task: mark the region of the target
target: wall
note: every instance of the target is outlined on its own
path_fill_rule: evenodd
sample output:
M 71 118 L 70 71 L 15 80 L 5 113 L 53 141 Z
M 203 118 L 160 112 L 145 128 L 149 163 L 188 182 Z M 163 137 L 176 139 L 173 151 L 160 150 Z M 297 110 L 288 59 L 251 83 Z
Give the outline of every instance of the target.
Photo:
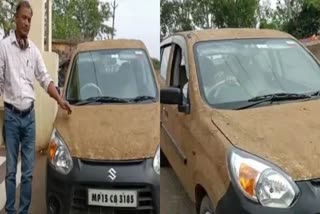
M 37 81 L 35 89 L 37 94 L 36 99 L 35 107 L 36 115 L 36 129 L 37 133 L 36 146 L 37 150 L 45 149 L 50 139 L 51 133 L 53 128 L 53 124 L 56 114 L 57 110 L 57 106 L 56 101 L 51 98 L 43 89 Z M 47 67 L 48 71 L 56 84 L 57 86 L 58 78 L 58 54 L 51 52 L 44 52 L 42 53 L 44 60 Z
M 37 133 L 36 138 L 36 145 L 37 151 L 46 147 L 50 139 L 53 124 L 57 109 L 57 104 L 40 86 L 37 82 L 35 89 L 37 94 L 36 99 L 35 109 L 36 113 L 36 129 Z M 59 60 L 58 55 L 50 50 L 47 52 L 44 51 L 44 33 L 45 7 L 44 0 L 32 0 L 31 3 L 33 8 L 34 14 L 32 20 L 32 24 L 30 32 L 30 38 L 38 47 L 42 53 L 48 71 L 51 76 L 54 80 L 57 85 L 58 78 L 58 64 Z M 49 21 L 48 26 L 52 26 L 51 17 L 47 20 Z M 49 35 L 50 37 L 53 35 Z

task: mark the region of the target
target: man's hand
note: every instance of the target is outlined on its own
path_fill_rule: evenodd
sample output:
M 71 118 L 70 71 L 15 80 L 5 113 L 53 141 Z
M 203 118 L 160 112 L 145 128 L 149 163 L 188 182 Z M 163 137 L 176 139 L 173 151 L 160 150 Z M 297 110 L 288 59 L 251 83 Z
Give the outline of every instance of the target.
M 61 97 L 53 83 L 54 82 L 50 82 L 50 84 L 48 86 L 48 93 L 51 97 L 55 99 L 60 107 L 68 112 L 68 114 L 71 114 L 72 112 L 70 104 L 65 100 Z
M 61 99 L 60 99 L 58 103 L 58 104 L 60 107 L 68 112 L 68 114 L 71 114 L 72 112 L 70 104 L 65 100 Z

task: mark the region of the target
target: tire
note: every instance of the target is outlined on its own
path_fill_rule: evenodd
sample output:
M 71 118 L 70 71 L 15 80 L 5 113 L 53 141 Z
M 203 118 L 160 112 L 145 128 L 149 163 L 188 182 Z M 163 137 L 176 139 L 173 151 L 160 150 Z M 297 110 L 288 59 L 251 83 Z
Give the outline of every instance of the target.
M 204 196 L 201 202 L 200 209 L 200 210 L 199 214 L 215 214 L 213 206 L 211 201 L 207 195 L 205 196 Z
M 170 167 L 170 164 L 167 158 L 163 152 L 164 151 L 160 150 L 160 166 L 163 167 Z
M 47 199 L 46 204 L 47 214 L 61 214 L 62 212 L 61 213 L 61 208 L 59 203 L 58 200 L 53 197 L 50 197 L 49 202 Z

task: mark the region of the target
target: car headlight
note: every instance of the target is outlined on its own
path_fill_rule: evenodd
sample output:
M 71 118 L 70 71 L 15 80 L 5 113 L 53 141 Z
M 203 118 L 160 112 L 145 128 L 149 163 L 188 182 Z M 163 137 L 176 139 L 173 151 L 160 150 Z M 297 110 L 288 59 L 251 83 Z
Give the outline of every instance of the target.
M 73 167 L 73 161 L 69 151 L 67 147 L 64 143 L 61 136 L 59 134 L 56 129 L 54 129 L 52 134 L 50 143 L 49 144 L 49 149 L 48 156 L 50 163 L 56 171 L 57 171 L 65 175 L 69 173 Z
M 153 163 L 153 167 L 155 171 L 159 176 L 160 174 L 160 146 L 158 146 L 156 153 L 154 157 Z
M 297 186 L 291 178 L 279 168 L 257 157 L 242 151 L 233 149 L 230 153 L 229 158 L 229 171 L 231 172 L 232 180 L 236 183 L 238 187 L 244 194 L 248 198 L 266 207 L 281 208 L 286 208 L 290 207 L 295 200 L 299 193 L 299 190 Z

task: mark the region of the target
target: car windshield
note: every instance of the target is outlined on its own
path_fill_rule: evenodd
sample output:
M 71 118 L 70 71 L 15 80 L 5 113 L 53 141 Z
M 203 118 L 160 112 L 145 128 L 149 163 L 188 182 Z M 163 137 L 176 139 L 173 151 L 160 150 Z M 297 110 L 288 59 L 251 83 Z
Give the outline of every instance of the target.
M 157 95 L 156 85 L 150 62 L 144 50 L 136 49 L 120 49 L 118 50 L 101 50 L 84 52 L 80 52 L 76 57 L 73 63 L 66 93 L 67 100 L 71 103 L 75 103 L 87 100 L 92 100 L 101 97 L 105 98 L 100 100 L 107 100 L 106 97 L 111 98 L 114 103 L 117 99 L 123 101 L 125 99 L 134 99 L 142 96 L 145 97 L 155 98 Z
M 195 49 L 195 55 L 201 90 L 204 97 L 209 104 L 223 107 L 230 106 L 235 107 L 255 97 L 271 94 L 285 94 L 289 93 L 306 94 L 320 90 L 320 70 L 319 65 L 307 51 L 303 49 L 301 45 L 295 41 L 290 39 L 238 39 L 240 40 L 214 41 L 204 42 L 196 44 Z

